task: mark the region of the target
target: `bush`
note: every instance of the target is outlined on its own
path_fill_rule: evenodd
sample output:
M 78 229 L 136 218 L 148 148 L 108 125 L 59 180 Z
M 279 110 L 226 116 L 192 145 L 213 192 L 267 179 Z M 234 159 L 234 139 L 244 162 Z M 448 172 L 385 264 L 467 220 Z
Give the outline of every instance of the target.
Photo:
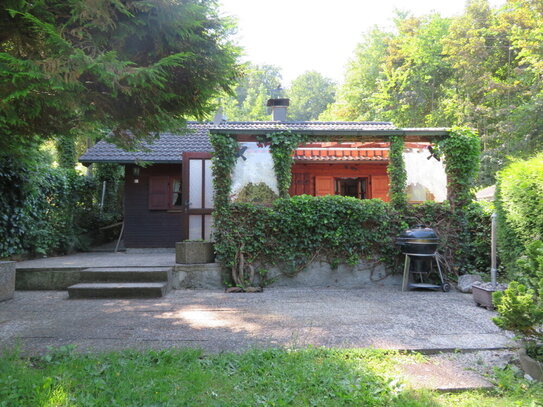
M 525 253 L 528 244 L 543 237 L 543 152 L 531 159 L 523 161 L 515 161 L 498 173 L 497 180 L 497 205 L 499 230 L 498 235 L 498 242 L 500 258 L 512 276 L 518 268 L 516 260 Z
M 97 204 L 97 197 L 100 189 L 95 178 L 78 175 L 74 170 L 52 167 L 37 157 L 25 162 L 2 156 L 0 163 L 0 187 L 2 191 L 0 195 L 0 231 L 3 237 L 0 241 L 0 258 L 23 254 L 44 255 L 63 253 L 86 248 L 90 242 L 92 233 L 96 232 L 104 223 L 111 224 L 112 213 L 100 213 Z
M 489 253 L 490 241 L 490 215 L 477 204 L 468 206 L 468 237 L 464 236 L 457 228 L 457 223 L 451 220 L 453 216 L 450 206 L 446 203 L 427 203 L 408 207 L 405 211 L 398 212 L 388 203 L 377 199 L 361 200 L 352 197 L 334 196 L 317 197 L 302 195 L 275 201 L 271 207 L 242 203 L 231 204 L 228 211 L 215 218 L 216 232 L 216 250 L 222 262 L 229 268 L 237 267 L 241 252 L 244 265 L 257 262 L 269 265 L 281 264 L 285 274 L 293 274 L 302 270 L 309 263 L 319 257 L 324 257 L 333 265 L 344 263 L 355 265 L 362 259 L 384 263 L 391 272 L 401 268 L 403 258 L 394 240 L 402 230 L 421 223 L 436 229 L 441 239 L 440 251 L 444 253 L 449 271 L 456 273 L 465 271 L 459 266 L 459 260 L 463 259 L 473 265 L 469 271 L 489 272 L 490 264 Z M 457 254 L 463 244 L 469 247 L 469 257 L 465 259 Z
M 249 262 L 257 260 L 272 264 L 283 263 L 289 266 L 291 272 L 300 269 L 317 256 L 326 256 L 331 263 L 346 262 L 357 262 L 360 257 L 368 259 L 389 260 L 391 252 L 395 251 L 393 240 L 391 213 L 388 204 L 380 200 L 359 200 L 355 198 L 338 196 L 315 197 L 306 195 L 302 195 L 289 198 L 276 200 L 271 208 L 247 203 L 232 204 L 229 212 L 222 215 L 216 222 L 220 222 L 219 235 L 215 246 L 219 256 L 227 266 L 232 267 L 237 252 L 242 251 Z
M 526 255 L 517 261 L 520 281 L 512 281 L 504 292 L 497 292 L 492 295 L 499 316 L 493 319 L 497 326 L 522 336 L 524 340 L 528 342 L 527 351 L 530 356 L 543 361 L 543 241 L 539 240 L 528 245 Z
M 478 202 L 472 202 L 464 207 L 464 216 L 454 213 L 448 202 L 439 203 L 433 202 L 428 202 L 408 207 L 405 216 L 406 223 L 411 227 L 420 224 L 433 228 L 436 232 L 440 240 L 440 253 L 442 254 L 448 270 L 454 274 L 474 273 L 488 274 L 490 270 L 490 226 L 492 209 Z

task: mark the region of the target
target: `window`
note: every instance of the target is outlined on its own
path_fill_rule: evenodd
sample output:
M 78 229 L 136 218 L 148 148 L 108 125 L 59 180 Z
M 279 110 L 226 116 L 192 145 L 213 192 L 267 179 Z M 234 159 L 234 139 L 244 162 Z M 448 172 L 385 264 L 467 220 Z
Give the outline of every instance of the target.
M 183 206 L 182 195 L 182 187 L 181 178 L 171 178 L 171 180 L 170 184 L 172 188 L 171 189 L 171 207 L 179 207 Z
M 149 176 L 149 209 L 153 210 L 157 210 L 180 209 L 183 205 L 182 188 L 181 177 L 157 176 Z
M 367 199 L 367 178 L 336 178 L 336 186 L 335 191 L 336 195 L 349 196 L 354 197 L 360 199 Z

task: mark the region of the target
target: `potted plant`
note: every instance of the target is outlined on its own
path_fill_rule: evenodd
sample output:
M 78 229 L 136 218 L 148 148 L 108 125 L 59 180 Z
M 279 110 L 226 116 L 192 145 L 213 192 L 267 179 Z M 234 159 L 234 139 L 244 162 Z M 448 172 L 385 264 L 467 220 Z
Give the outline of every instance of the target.
M 493 320 L 500 328 L 512 331 L 522 340 L 524 345 L 519 354 L 521 365 L 525 372 L 535 379 L 543 382 L 543 242 L 537 241 L 528 246 L 527 256 L 519 260 L 519 270 L 524 272 L 519 275 L 523 282 L 512 281 L 506 291 L 493 293 L 493 298 L 498 314 Z

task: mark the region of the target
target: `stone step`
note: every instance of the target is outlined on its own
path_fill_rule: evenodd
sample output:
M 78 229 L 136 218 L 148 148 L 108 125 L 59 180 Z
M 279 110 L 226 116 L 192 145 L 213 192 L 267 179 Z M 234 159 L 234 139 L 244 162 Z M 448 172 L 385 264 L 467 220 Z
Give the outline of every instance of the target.
M 171 278 L 171 267 L 111 267 L 109 268 L 88 268 L 80 271 L 81 281 L 86 282 L 158 282 L 169 281 Z
M 68 287 L 69 298 L 75 299 L 86 298 L 155 298 L 164 296 L 168 292 L 169 286 L 168 282 L 135 282 L 127 283 L 116 282 L 114 283 L 80 283 Z

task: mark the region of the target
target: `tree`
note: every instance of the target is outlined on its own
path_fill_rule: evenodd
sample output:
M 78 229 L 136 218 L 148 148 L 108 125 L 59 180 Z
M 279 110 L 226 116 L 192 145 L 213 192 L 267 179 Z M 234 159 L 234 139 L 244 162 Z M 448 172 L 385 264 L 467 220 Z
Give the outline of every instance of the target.
M 353 59 L 349 62 L 345 76 L 345 82 L 337 91 L 335 102 L 329 106 L 320 116 L 320 120 L 378 120 L 380 115 L 373 99 L 379 88 L 379 83 L 385 79 L 382 67 L 383 59 L 386 54 L 388 41 L 392 35 L 378 28 L 374 28 L 364 35 L 363 41 L 357 45 Z
M 281 74 L 279 68 L 271 65 L 254 65 L 248 64 L 240 78 L 235 90 L 235 95 L 223 95 L 217 103 L 223 108 L 224 113 L 228 120 L 235 121 L 269 120 L 269 115 L 266 109 L 266 103 L 269 98 L 273 97 L 277 97 L 282 94 L 282 90 L 279 90 L 281 82 Z
M 308 71 L 295 78 L 287 92 L 287 94 L 290 99 L 290 106 L 288 112 L 289 120 L 298 121 L 303 121 L 316 120 L 323 111 L 334 101 L 335 95 L 335 83 L 330 79 L 315 71 Z
M 337 99 L 320 117 L 329 120 L 388 120 L 401 127 L 424 126 L 465 126 L 477 129 L 483 142 L 479 180 L 480 185 L 494 184 L 496 171 L 505 166 L 511 156 L 526 158 L 543 148 L 543 6 L 540 0 L 508 0 L 504 7 L 494 10 L 486 0 L 469 0 L 463 15 L 450 19 L 443 18 L 436 14 L 418 17 L 403 13 L 395 18 L 396 32 L 389 33 L 377 28 L 368 33 L 358 46 L 346 74 L 344 85 L 339 89 Z
M 491 10 L 487 0 L 473 0 L 467 3 L 466 12 L 452 23 L 450 33 L 444 41 L 444 51 L 454 70 L 454 88 L 449 91 L 449 102 L 455 121 L 477 128 L 482 136 L 484 151 L 482 158 L 481 183 L 488 185 L 494 183 L 496 171 L 506 164 L 508 155 L 527 156 L 542 147 L 541 134 L 543 130 L 541 73 L 537 73 L 537 60 L 541 61 L 543 54 L 540 47 L 540 40 L 535 40 L 539 45 L 533 48 L 533 38 L 541 34 L 543 13 L 540 2 L 528 0 L 510 0 L 502 10 Z
M 221 90 L 228 92 L 237 75 L 237 49 L 229 39 L 233 24 L 218 16 L 216 1 L 132 0 L 121 1 L 109 0 L 5 0 L 0 10 L 0 151 L 12 151 L 29 143 L 38 142 L 65 134 L 111 132 L 113 141 L 120 145 L 133 146 L 140 140 L 160 131 L 176 129 L 183 125 L 185 116 L 202 117 L 211 110 L 210 99 Z

